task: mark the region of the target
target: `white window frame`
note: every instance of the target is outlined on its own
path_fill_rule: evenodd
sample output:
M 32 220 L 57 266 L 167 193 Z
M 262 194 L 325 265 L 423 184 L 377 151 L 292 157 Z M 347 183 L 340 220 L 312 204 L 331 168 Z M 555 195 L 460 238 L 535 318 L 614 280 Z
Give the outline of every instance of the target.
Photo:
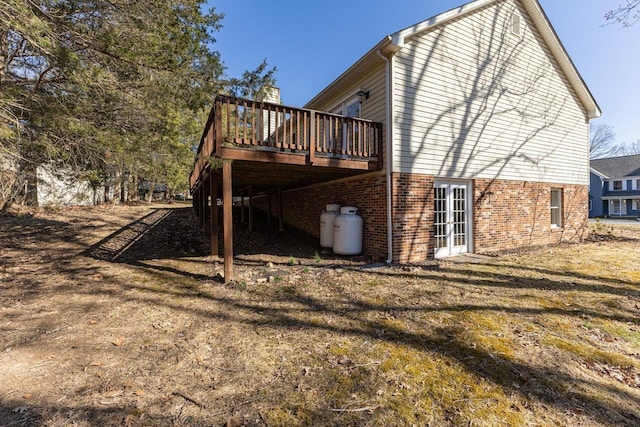
M 562 228 L 563 224 L 563 192 L 561 188 L 551 188 L 550 195 L 550 220 L 552 228 Z
M 330 109 L 329 112 L 334 114 L 347 115 L 347 108 L 352 105 L 356 103 L 359 105 L 358 110 L 358 115 L 354 118 L 361 118 L 362 114 L 362 107 L 359 102 L 357 95 L 353 93 L 353 95 L 347 97 Z

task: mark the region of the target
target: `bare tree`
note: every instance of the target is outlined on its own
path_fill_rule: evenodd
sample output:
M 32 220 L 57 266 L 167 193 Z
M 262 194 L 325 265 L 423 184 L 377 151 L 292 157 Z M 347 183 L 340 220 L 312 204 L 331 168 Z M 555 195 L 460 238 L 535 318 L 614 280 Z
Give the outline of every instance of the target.
M 605 18 L 608 22 L 620 24 L 624 27 L 628 27 L 634 24 L 640 20 L 640 0 L 626 0 L 624 4 L 620 4 L 617 8 L 609 11 L 605 14 Z
M 622 146 L 615 144 L 615 133 L 612 126 L 607 124 L 596 124 L 590 123 L 590 158 L 594 159 L 610 157 L 620 154 L 624 151 Z
M 640 140 L 638 140 L 626 146 L 625 154 L 630 155 L 639 155 L 640 153 Z

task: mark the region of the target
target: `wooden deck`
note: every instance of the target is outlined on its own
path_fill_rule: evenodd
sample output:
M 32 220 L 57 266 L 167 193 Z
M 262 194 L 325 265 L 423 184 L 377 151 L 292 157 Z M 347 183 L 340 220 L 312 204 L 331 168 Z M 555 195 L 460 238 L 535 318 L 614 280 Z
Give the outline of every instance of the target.
M 224 260 L 224 278 L 226 282 L 233 280 L 232 200 L 234 196 L 248 195 L 249 205 L 253 196 L 260 194 L 277 194 L 278 210 L 282 212 L 282 190 L 324 182 L 382 169 L 382 124 L 359 118 L 353 118 L 319 111 L 289 107 L 283 105 L 223 96 L 217 96 L 210 112 L 198 149 L 190 179 L 190 189 L 193 196 L 194 209 L 200 218 L 201 224 L 211 235 L 211 255 L 218 255 L 218 235 L 219 223 L 217 201 L 221 195 L 223 208 Z

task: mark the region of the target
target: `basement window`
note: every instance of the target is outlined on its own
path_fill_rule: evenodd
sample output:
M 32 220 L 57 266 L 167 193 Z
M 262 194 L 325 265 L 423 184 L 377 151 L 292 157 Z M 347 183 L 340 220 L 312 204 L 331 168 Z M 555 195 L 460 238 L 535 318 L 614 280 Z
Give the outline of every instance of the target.
M 562 227 L 562 190 L 552 188 L 551 191 L 550 209 L 551 221 L 551 228 L 558 228 Z

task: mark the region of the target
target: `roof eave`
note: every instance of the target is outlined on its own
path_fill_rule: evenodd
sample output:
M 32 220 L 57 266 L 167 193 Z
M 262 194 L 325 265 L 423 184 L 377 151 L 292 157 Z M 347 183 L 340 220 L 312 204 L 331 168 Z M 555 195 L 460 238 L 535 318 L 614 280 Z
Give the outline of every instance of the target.
M 604 179 L 609 179 L 609 177 L 604 174 L 596 169 L 592 167 L 590 167 L 590 171 L 595 174 Z
M 350 75 L 354 74 L 360 69 L 373 62 L 382 61 L 378 56 L 378 51 L 386 52 L 387 54 L 399 50 L 393 43 L 391 36 L 386 36 L 378 43 L 345 71 L 303 106 L 302 108 L 317 109 L 319 104 L 328 98 L 330 98 L 336 89 L 342 85 L 342 82 L 346 80 Z
M 602 112 L 599 106 L 566 50 L 538 0 L 520 0 L 532 19 L 542 37 L 564 73 L 576 92 L 586 111 L 588 119 L 594 119 L 601 116 Z

